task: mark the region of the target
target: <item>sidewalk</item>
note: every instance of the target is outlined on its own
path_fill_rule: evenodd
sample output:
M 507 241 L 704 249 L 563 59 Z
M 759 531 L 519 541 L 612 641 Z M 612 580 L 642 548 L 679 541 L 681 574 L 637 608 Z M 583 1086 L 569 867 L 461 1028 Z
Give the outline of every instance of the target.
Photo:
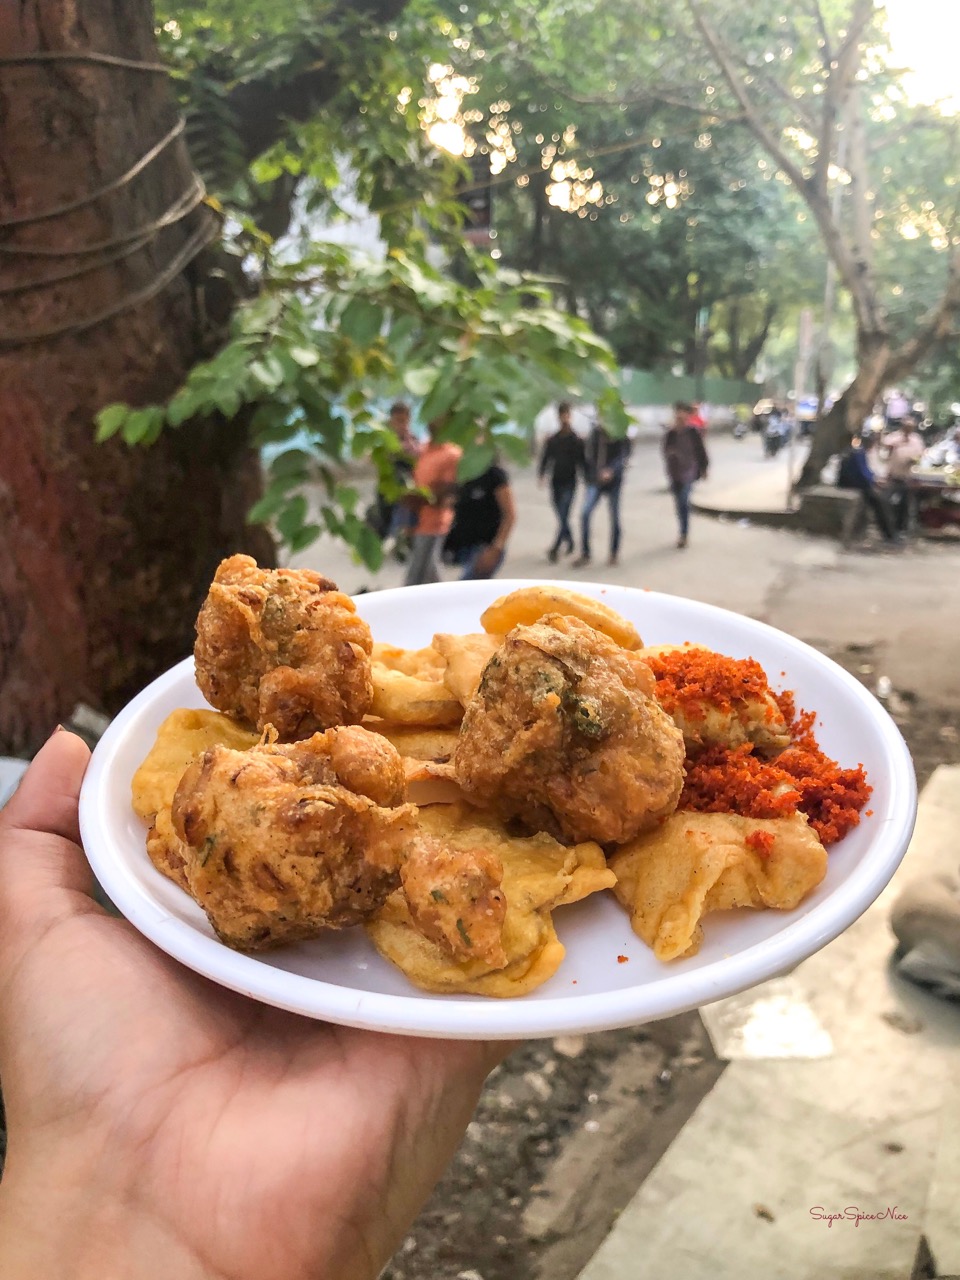
M 779 522 L 789 521 L 793 507 L 790 500 L 791 476 L 798 474 L 802 459 L 796 452 L 791 459 L 785 452 L 774 458 L 761 460 L 758 464 L 750 458 L 744 469 L 745 473 L 732 483 L 710 479 L 694 487 L 692 502 L 694 509 L 710 514 L 761 520 L 765 517 L 779 518 Z
M 621 1216 L 579 1280 L 640 1280 L 671 1275 L 688 1280 L 817 1280 L 826 1276 L 855 1280 L 907 1280 L 914 1275 L 954 1277 L 960 1273 L 960 1211 L 955 1193 L 960 1165 L 960 1004 L 941 1001 L 895 976 L 889 965 L 894 943 L 888 924 L 890 904 L 904 884 L 923 874 L 956 866 L 960 823 L 960 767 L 940 767 L 922 794 L 918 826 L 909 851 L 891 886 L 852 928 L 787 976 L 701 1011 L 719 1053 L 731 1063 Z M 881 1219 L 830 1221 L 821 1215 L 842 1213 L 850 1207 Z M 914 1271 L 924 1240 L 937 1270 Z

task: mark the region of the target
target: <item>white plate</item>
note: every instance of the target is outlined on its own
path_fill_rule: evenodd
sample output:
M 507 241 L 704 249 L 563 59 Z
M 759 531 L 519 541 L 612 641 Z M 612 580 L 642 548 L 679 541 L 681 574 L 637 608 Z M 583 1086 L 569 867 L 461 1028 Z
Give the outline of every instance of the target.
M 133 924 L 169 955 L 224 986 L 297 1013 L 357 1027 L 442 1038 L 524 1038 L 615 1028 L 667 1017 L 732 994 L 785 971 L 829 942 L 861 915 L 888 882 L 907 848 L 916 813 L 916 785 L 910 754 L 886 710 L 856 680 L 814 649 L 764 624 L 718 608 L 662 594 L 612 586 L 577 584 L 577 590 L 598 597 L 636 623 L 647 644 L 695 640 L 733 657 L 754 657 L 764 666 L 774 686 L 796 690 L 798 706 L 820 712 L 817 733 L 822 747 L 845 767 L 863 763 L 874 790 L 860 825 L 830 851 L 828 876 L 795 912 L 735 911 L 707 916 L 703 944 L 697 956 L 663 965 L 631 931 L 626 913 L 607 892 L 558 911 L 554 921 L 568 952 L 558 972 L 536 992 L 513 1000 L 419 993 L 398 970 L 377 955 L 360 928 L 258 956 L 235 953 L 216 940 L 201 910 L 178 887 L 155 871 L 145 853 L 144 828 L 131 809 L 129 784 L 165 716 L 176 707 L 205 705 L 194 683 L 192 659 L 182 662 L 145 689 L 114 720 L 99 743 L 86 776 L 80 802 L 81 829 L 88 857 L 105 891 Z M 478 631 L 478 615 L 494 598 L 524 583 L 496 581 L 436 584 L 363 595 L 356 604 L 378 639 L 410 648 L 428 643 L 434 633 Z

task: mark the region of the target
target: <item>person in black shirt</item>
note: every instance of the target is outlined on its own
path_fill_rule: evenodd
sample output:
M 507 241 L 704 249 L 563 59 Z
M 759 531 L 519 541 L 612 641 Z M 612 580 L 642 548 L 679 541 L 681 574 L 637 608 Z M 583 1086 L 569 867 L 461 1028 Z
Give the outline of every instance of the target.
M 546 442 L 541 454 L 538 470 L 540 482 L 550 471 L 551 501 L 558 520 L 557 535 L 547 557 L 553 564 L 563 548 L 568 554 L 574 550 L 574 540 L 569 524 L 569 515 L 575 494 L 579 474 L 585 472 L 585 454 L 583 442 L 573 429 L 571 422 L 571 406 L 567 401 L 557 405 L 559 428 Z
M 615 566 L 618 562 L 621 533 L 619 510 L 622 482 L 630 451 L 630 443 L 627 438 L 613 439 L 598 421 L 594 426 L 585 446 L 587 489 L 581 516 L 582 534 L 581 553 L 572 567 L 581 567 L 591 562 L 590 525 L 593 513 L 601 497 L 606 497 L 609 506 L 610 524 L 610 546 L 609 565 Z
M 462 568 L 461 580 L 487 579 L 495 576 L 502 564 L 508 538 L 515 522 L 515 504 L 507 473 L 495 463 L 477 477 L 462 484 L 457 497 L 453 524 L 444 542 L 444 558 L 452 561 Z

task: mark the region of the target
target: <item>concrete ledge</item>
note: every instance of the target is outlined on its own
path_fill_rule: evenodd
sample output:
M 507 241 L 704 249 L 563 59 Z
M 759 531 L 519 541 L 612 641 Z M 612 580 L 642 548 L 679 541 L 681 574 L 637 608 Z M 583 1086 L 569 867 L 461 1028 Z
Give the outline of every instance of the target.
M 859 491 L 844 489 L 823 485 L 819 485 L 803 491 L 797 519 L 798 526 L 806 532 L 833 537 L 846 541 L 851 537 L 863 507 L 862 496 Z
M 757 509 L 744 507 L 740 508 L 717 502 L 691 500 L 691 508 L 696 512 L 716 518 L 736 519 L 744 519 L 755 525 L 768 528 L 797 530 L 800 526 L 798 519 L 798 512 L 781 509 Z

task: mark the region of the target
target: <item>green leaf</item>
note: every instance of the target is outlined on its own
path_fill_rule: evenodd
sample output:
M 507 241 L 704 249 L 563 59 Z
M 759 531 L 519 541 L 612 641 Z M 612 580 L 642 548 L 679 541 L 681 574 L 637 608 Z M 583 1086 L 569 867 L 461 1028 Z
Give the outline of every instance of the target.
M 378 571 L 382 565 L 384 556 L 382 543 L 373 530 L 367 524 L 362 524 L 357 532 L 355 545 L 358 553 L 365 566 L 374 572 Z
M 278 531 L 285 541 L 290 543 L 304 525 L 307 513 L 307 500 L 302 494 L 298 494 L 289 500 L 278 516 L 276 522 Z
M 121 428 L 123 439 L 129 444 L 148 444 L 154 442 L 162 428 L 164 417 L 163 409 L 159 406 L 150 406 L 146 408 L 135 410 L 127 414 Z
M 367 347 L 379 336 L 384 319 L 384 311 L 382 307 L 360 297 L 355 297 L 347 305 L 339 319 L 339 332 L 361 347 Z
M 292 552 L 298 552 L 313 544 L 322 533 L 322 526 L 312 523 L 304 525 L 299 529 L 286 541 L 289 548 Z
M 214 394 L 214 398 L 217 408 L 225 418 L 233 418 L 239 410 L 242 400 L 239 388 L 234 384 L 226 384 L 217 388 Z
M 166 418 L 169 425 L 177 427 L 197 414 L 201 407 L 201 399 L 187 388 L 168 403 L 166 411 Z
M 403 384 L 411 394 L 419 398 L 428 395 L 437 380 L 437 373 L 436 369 L 429 367 L 406 369 L 403 374 Z
M 441 416 L 447 411 L 457 398 L 460 389 L 452 366 L 446 364 L 440 371 L 436 381 L 420 407 L 420 415 L 423 421 L 428 423 Z
M 487 470 L 494 462 L 496 455 L 496 447 L 486 444 L 472 444 L 465 449 L 458 467 L 458 480 L 462 483 L 473 479 Z
M 278 455 L 270 464 L 271 477 L 276 480 L 294 478 L 305 478 L 313 461 L 312 456 L 306 451 L 302 449 L 289 449 Z
M 249 373 L 262 388 L 267 391 L 272 391 L 279 387 L 284 380 L 283 369 L 276 357 L 268 354 L 261 359 L 253 361 L 249 368 Z
M 354 512 L 359 501 L 359 493 L 357 489 L 351 486 L 343 485 L 338 485 L 334 492 L 334 499 L 341 507 L 346 512 L 351 514 Z
M 129 406 L 122 403 L 112 403 L 99 412 L 96 417 L 96 441 L 100 443 L 115 435 L 121 428 L 130 411 Z
M 307 368 L 315 366 L 319 360 L 319 353 L 314 347 L 294 346 L 289 349 L 289 354 L 295 362 L 303 368 Z
M 287 492 L 285 488 L 280 486 L 272 487 L 249 509 L 246 519 L 248 524 L 260 524 L 269 522 L 287 502 Z

